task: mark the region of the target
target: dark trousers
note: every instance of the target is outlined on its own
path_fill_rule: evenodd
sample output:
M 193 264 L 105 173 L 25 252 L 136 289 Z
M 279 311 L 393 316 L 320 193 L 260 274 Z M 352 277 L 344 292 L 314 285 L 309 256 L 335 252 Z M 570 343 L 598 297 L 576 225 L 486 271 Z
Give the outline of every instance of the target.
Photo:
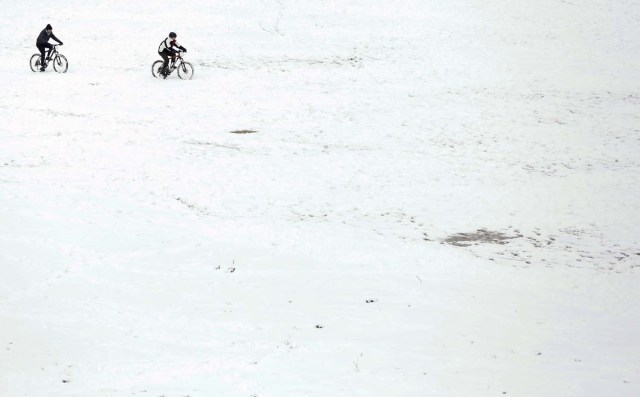
M 175 54 L 172 52 L 166 49 L 165 49 L 161 52 L 158 54 L 162 57 L 164 61 L 162 67 L 164 72 L 165 71 L 166 71 L 169 63 L 169 59 L 175 60 Z
M 36 45 L 39 50 L 41 54 L 41 67 L 44 67 L 45 61 L 45 49 L 49 48 L 49 51 L 50 53 L 52 46 L 53 48 L 52 44 L 48 43 L 43 43 L 45 44 L 38 44 Z

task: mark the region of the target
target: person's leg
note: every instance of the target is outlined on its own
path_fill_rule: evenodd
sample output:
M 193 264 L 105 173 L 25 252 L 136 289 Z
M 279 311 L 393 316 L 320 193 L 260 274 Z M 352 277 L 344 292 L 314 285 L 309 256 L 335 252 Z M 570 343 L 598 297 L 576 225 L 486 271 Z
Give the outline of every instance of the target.
M 43 45 L 41 45 L 37 44 L 37 47 L 41 54 L 40 63 L 41 70 L 44 70 L 45 58 L 45 48 L 47 48 Z
M 46 43 L 45 42 L 44 47 L 48 49 L 46 56 L 47 60 L 50 56 L 50 54 L 53 47 L 52 44 L 48 43 Z M 43 71 L 45 66 L 46 67 L 45 63 L 43 61 L 42 66 L 43 64 L 43 69 L 42 69 Z
M 159 54 L 163 59 L 162 69 L 161 69 L 163 74 L 165 73 L 168 68 L 169 59 L 169 55 L 166 50 L 161 51 L 163 52 L 159 52 Z
M 45 47 L 48 48 L 47 54 L 47 58 L 49 58 L 51 51 L 53 47 L 53 45 L 49 43 L 47 43 L 46 42 Z

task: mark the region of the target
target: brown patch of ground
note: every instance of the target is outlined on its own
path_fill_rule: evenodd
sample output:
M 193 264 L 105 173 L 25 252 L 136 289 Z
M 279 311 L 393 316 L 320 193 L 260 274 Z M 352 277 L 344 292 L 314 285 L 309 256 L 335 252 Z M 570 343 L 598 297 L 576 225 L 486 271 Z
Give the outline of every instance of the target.
M 521 235 L 509 236 L 501 232 L 494 231 L 490 231 L 486 229 L 478 229 L 477 231 L 470 233 L 456 233 L 444 239 L 444 242 L 455 246 L 464 247 L 481 243 L 505 244 L 508 240 L 522 237 Z

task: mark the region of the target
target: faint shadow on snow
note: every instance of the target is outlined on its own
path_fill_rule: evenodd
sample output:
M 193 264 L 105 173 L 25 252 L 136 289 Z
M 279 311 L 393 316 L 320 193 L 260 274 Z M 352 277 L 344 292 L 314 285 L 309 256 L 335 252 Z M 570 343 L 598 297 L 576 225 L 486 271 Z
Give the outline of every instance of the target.
M 338 55 L 325 57 L 297 58 L 284 57 L 278 58 L 256 58 L 246 57 L 241 60 L 216 60 L 212 62 L 201 62 L 198 66 L 207 67 L 212 67 L 220 69 L 235 70 L 240 70 L 275 69 L 284 71 L 301 68 L 320 65 L 320 66 L 349 67 L 358 69 L 363 67 L 365 56 L 357 54 L 358 49 L 354 49 L 354 53 L 340 56 Z M 376 59 L 371 57 L 366 57 L 369 59 Z
M 176 197 L 175 200 L 179 202 L 188 208 L 196 213 L 196 214 L 204 216 L 208 216 L 210 215 L 209 211 L 205 208 L 197 205 L 185 199 L 180 197 Z
M 191 145 L 206 146 L 207 146 L 225 149 L 229 149 L 239 151 L 240 147 L 236 145 L 223 144 L 215 142 L 201 141 L 191 140 L 193 141 L 188 141 L 184 143 Z

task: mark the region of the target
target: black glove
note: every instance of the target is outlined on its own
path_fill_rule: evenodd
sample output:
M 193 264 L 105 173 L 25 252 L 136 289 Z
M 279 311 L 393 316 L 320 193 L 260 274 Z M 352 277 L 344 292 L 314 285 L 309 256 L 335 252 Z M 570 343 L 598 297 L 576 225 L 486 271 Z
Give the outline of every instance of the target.
M 61 41 L 59 45 L 63 45 L 63 43 Z
M 179 47 L 183 52 L 187 52 L 187 49 L 181 46 Z

